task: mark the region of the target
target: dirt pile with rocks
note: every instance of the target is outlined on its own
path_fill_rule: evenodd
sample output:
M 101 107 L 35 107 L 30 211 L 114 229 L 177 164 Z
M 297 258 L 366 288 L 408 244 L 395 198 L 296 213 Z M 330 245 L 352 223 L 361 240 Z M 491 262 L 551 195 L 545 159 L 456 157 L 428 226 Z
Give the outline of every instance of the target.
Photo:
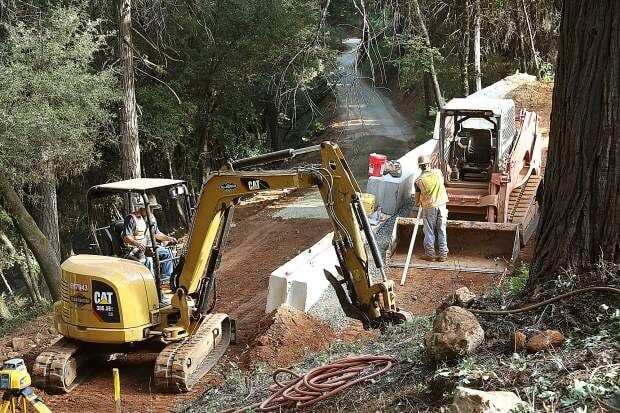
M 251 344 L 251 349 L 243 356 L 243 364 L 247 366 L 263 362 L 273 368 L 286 367 L 302 359 L 308 354 L 326 349 L 336 338 L 336 334 L 327 322 L 314 317 L 291 307 L 283 306 L 266 315 L 259 324 L 260 333 Z

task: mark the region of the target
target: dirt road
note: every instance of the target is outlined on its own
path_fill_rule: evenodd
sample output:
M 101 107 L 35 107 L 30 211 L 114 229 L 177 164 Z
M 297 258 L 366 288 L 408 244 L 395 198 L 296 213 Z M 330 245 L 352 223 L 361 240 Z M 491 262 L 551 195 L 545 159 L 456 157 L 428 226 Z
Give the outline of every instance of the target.
M 341 80 L 336 88 L 337 100 L 338 120 L 331 126 L 340 130 L 340 143 L 356 178 L 364 191 L 366 186 L 368 167 L 368 155 L 374 152 L 387 155 L 389 159 L 397 159 L 413 147 L 414 133 L 413 129 L 406 118 L 398 112 L 385 92 L 373 86 L 372 80 L 362 75 L 356 63 L 359 49 L 360 39 L 352 38 L 343 41 L 348 49 L 339 56 L 339 61 L 341 68 Z
M 386 92 L 373 86 L 371 80 L 361 74 L 356 64 L 360 39 L 351 37 L 343 42 L 348 49 L 338 56 L 341 75 L 340 80 L 336 87 L 337 107 L 337 120 L 330 126 L 361 189 L 365 192 L 368 179 L 368 155 L 374 152 L 387 155 L 389 159 L 397 159 L 413 148 L 415 135 L 412 127 L 404 116 L 397 111 Z M 284 208 L 275 215 L 282 219 L 301 218 L 327 218 L 319 193 L 315 190 L 306 192 L 294 202 L 290 203 Z

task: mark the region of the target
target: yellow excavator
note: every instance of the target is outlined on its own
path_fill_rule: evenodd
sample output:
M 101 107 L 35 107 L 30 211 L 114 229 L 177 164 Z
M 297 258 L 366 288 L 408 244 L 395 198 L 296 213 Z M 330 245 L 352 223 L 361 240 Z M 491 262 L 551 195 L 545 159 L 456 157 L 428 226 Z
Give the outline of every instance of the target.
M 54 304 L 54 325 L 63 338 L 38 356 L 33 367 L 34 384 L 50 392 L 65 393 L 76 387 L 88 373 L 88 366 L 93 359 L 104 354 L 147 350 L 159 352 L 154 369 L 154 381 L 159 391 L 187 391 L 216 364 L 236 335 L 235 322 L 228 315 L 212 312 L 217 270 L 234 208 L 244 196 L 265 190 L 318 187 L 334 230 L 333 243 L 340 265 L 337 274 L 324 273 L 336 291 L 340 303 L 347 316 L 361 321 L 366 328 L 377 328 L 388 323 L 401 323 L 411 315 L 397 308 L 395 303 L 394 284 L 385 274 L 383 262 L 360 199 L 361 191 L 338 146 L 329 142 L 298 150 L 290 149 L 230 162 L 219 171 L 209 174 L 195 208 L 188 202 L 177 202 L 178 210 L 189 224 L 188 242 L 173 259 L 175 267 L 169 290 L 164 289 L 160 279 L 160 263 L 157 252 L 153 254 L 154 274 L 142 263 L 128 259 L 118 238 L 121 219 L 101 228 L 91 222 L 96 254 L 75 255 L 63 262 L 61 278 L 62 299 Z M 189 198 L 184 181 L 154 179 L 136 179 L 95 186 L 89 190 L 89 219 L 95 209 L 90 202 L 111 194 L 126 200 L 138 194 L 146 206 L 147 222 L 152 222 L 149 204 L 151 192 L 166 190 L 177 200 Z M 275 171 L 243 171 L 243 169 L 287 159 L 313 151 L 320 151 L 321 164 Z M 382 280 L 373 283 L 367 249 L 369 249 Z M 149 235 L 155 248 L 166 248 L 155 243 L 153 224 L 149 225 Z

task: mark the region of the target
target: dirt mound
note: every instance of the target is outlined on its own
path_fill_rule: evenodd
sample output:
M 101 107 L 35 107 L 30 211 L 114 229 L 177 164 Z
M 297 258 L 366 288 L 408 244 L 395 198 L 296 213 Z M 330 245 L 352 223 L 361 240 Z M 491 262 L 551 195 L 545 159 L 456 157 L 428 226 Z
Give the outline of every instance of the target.
M 318 319 L 291 307 L 283 306 L 262 318 L 259 324 L 260 333 L 251 344 L 251 350 L 244 355 L 243 362 L 247 365 L 263 362 L 272 367 L 286 367 L 301 359 L 309 353 L 324 350 L 335 340 L 336 335 L 327 322 Z

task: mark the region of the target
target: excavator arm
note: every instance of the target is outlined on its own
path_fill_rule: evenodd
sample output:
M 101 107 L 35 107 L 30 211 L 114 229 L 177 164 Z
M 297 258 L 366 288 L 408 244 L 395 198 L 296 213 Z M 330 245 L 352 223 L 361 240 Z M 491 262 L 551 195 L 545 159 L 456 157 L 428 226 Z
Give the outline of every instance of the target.
M 301 151 L 287 150 L 231 162 L 221 170 L 210 175 L 202 190 L 195 215 L 187 251 L 181 271 L 175 283 L 176 292 L 171 305 L 181 312 L 181 320 L 189 331 L 192 318 L 210 312 L 207 303 L 215 281 L 215 273 L 226 238 L 234 207 L 244 195 L 274 189 L 318 187 L 334 230 L 333 243 L 340 265 L 337 276 L 326 271 L 326 276 L 335 289 L 341 305 L 346 315 L 359 320 L 367 327 L 377 327 L 385 322 L 402 322 L 408 317 L 407 313 L 399 310 L 395 304 L 394 283 L 386 277 L 381 256 L 360 200 L 361 191 L 346 162 L 339 147 L 329 141 L 302 151 L 320 150 L 321 164 L 280 171 L 236 171 L 239 169 L 291 158 Z M 367 242 L 381 280 L 373 283 L 364 238 Z M 188 304 L 190 298 L 196 301 L 193 307 Z

